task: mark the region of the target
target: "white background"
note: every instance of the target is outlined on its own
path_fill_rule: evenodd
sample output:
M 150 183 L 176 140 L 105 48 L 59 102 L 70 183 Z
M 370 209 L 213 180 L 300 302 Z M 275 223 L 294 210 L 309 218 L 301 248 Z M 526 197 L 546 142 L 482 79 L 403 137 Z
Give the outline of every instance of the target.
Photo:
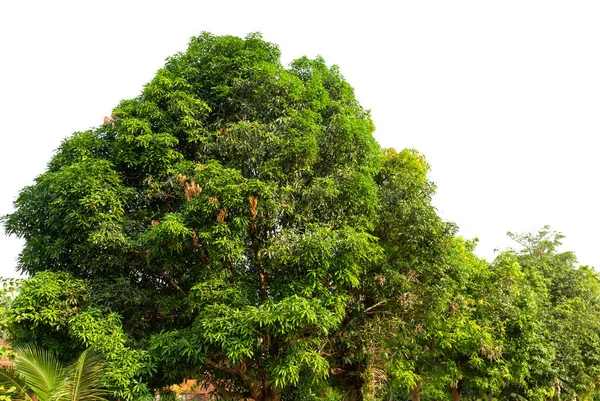
M 136 97 L 169 55 L 186 49 L 189 38 L 203 31 L 241 36 L 260 30 L 266 40 L 279 44 L 284 64 L 303 55 L 322 55 L 329 64 L 338 64 L 364 107 L 372 110 L 378 141 L 386 147 L 419 149 L 432 165 L 432 178 L 439 187 L 434 202 L 443 217 L 458 224 L 464 237 L 480 239 L 477 254 L 492 260 L 495 248 L 513 246 L 504 233 L 530 231 L 548 224 L 566 235 L 564 250 L 574 250 L 582 264 L 600 266 L 598 246 L 600 222 L 598 179 L 600 168 L 596 140 L 600 127 L 600 1 L 460 1 L 210 1 L 3 1 L 0 9 L 0 216 L 10 212 L 18 191 L 42 173 L 61 140 L 73 132 L 99 125 L 121 99 Z M 21 241 L 0 234 L 0 274 L 13 276 Z

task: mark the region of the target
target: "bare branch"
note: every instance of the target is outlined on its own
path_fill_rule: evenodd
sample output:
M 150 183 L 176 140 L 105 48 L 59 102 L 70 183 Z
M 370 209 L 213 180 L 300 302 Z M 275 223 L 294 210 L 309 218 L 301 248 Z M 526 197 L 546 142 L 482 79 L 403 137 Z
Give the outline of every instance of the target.
M 185 293 L 177 284 L 165 271 L 161 272 L 161 276 L 165 279 L 166 282 L 170 284 L 173 288 L 182 293 Z
M 364 313 L 366 313 L 381 305 L 386 303 L 385 299 L 369 307 L 364 310 Z
M 206 364 L 218 370 L 228 373 L 236 375 L 239 375 L 240 373 L 238 370 L 219 364 L 207 358 L 204 361 Z

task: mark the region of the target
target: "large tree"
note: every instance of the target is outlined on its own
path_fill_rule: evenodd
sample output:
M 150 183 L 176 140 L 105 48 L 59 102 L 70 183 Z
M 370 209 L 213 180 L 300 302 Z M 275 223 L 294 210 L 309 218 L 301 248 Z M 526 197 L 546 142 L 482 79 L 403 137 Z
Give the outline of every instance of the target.
M 192 39 L 186 52 L 173 55 L 135 99 L 122 101 L 98 128 L 73 134 L 62 143 L 43 174 L 21 192 L 15 204 L 15 212 L 3 218 L 7 231 L 27 240 L 19 261 L 19 270 L 32 276 L 46 271 L 17 298 L 12 320 L 13 342 L 37 342 L 68 355 L 91 344 L 106 352 L 113 365 L 113 388 L 120 397 L 138 398 L 146 391 L 140 379 L 156 389 L 192 376 L 202 378 L 216 387 L 222 396 L 277 401 L 284 390 L 308 375 L 313 380 L 323 380 L 331 370 L 323 346 L 345 318 L 354 295 L 370 266 L 379 261 L 384 251 L 374 235 L 382 200 L 376 179 L 383 155 L 372 135 L 375 126 L 336 67 L 328 67 L 322 59 L 297 59 L 287 69 L 280 64 L 278 48 L 254 33 L 243 39 L 230 36 L 217 37 L 206 33 Z M 121 370 L 117 372 L 121 360 L 130 360 Z M 109 345 L 114 332 L 117 346 Z
M 600 280 L 591 268 L 577 267 L 573 253 L 557 253 L 560 237 L 546 228 L 537 234 L 513 235 L 525 250 L 504 252 L 491 264 L 473 255 L 473 243 L 455 236 L 456 228 L 440 219 L 430 201 L 435 187 L 427 178 L 429 166 L 416 150 L 382 150 L 373 138 L 374 124 L 336 67 L 328 67 L 322 59 L 301 58 L 283 67 L 278 48 L 255 34 L 242 38 L 204 34 L 191 40 L 188 50 L 170 58 L 136 98 L 122 101 L 98 128 L 73 134 L 62 143 L 43 174 L 21 192 L 15 203 L 15 212 L 2 218 L 8 232 L 26 239 L 18 269 L 32 277 L 20 284 L 16 298 L 10 281 L 0 298 L 0 330 L 9 334 L 12 343 L 46 348 L 67 362 L 92 345 L 106 360 L 103 380 L 115 399 L 134 400 L 151 399 L 152 393 L 190 377 L 213 386 L 220 397 L 257 400 L 376 399 L 400 394 L 419 399 L 527 398 L 535 400 L 596 395 L 600 370 Z

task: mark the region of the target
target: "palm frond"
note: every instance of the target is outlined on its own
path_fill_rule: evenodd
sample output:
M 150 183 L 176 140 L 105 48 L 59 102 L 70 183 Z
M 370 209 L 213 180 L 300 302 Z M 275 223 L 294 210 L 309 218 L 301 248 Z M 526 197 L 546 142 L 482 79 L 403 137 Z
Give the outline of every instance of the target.
M 0 371 L 0 395 L 5 395 L 10 396 L 12 401 L 31 401 L 31 398 L 28 393 L 25 381 L 21 378 L 19 376 L 14 368 L 2 368 Z
M 566 393 L 571 394 L 577 396 L 577 394 L 575 390 L 567 383 L 566 379 L 560 378 L 557 377 L 556 380 L 561 387 L 563 389 L 564 389 Z
M 57 391 L 52 399 L 54 401 L 105 401 L 106 397 L 109 393 L 103 387 L 103 374 L 105 367 L 105 362 L 103 356 L 97 351 L 93 349 L 88 349 L 82 353 L 78 359 L 70 366 L 67 369 L 65 377 L 59 391 Z
M 15 348 L 16 355 L 15 364 L 18 374 L 24 381 L 28 389 L 32 391 L 40 401 L 45 401 L 50 400 L 52 394 L 58 387 L 64 377 L 64 372 L 57 358 L 51 353 L 45 350 L 30 346 L 24 346 Z

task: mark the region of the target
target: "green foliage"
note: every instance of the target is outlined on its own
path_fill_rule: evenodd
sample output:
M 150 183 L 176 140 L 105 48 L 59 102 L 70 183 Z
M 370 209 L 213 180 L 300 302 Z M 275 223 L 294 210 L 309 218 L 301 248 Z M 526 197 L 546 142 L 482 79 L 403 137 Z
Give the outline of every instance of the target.
M 131 349 L 128 345 L 127 334 L 123 331 L 120 317 L 115 313 L 104 313 L 97 308 L 93 307 L 90 301 L 90 292 L 84 281 L 72 277 L 69 273 L 59 272 L 42 272 L 23 282 L 7 314 L 9 324 L 10 342 L 18 346 L 27 347 L 32 345 L 50 350 L 52 355 L 57 355 L 62 363 L 69 362 L 89 347 L 93 347 L 104 356 L 107 365 L 103 367 L 103 377 L 108 387 L 116 396 L 126 399 L 138 398 L 149 390 L 137 379 L 152 366 L 141 350 Z
M 73 280 L 69 273 L 62 273 L 42 272 L 33 279 L 24 281 L 20 287 L 19 294 L 12 303 L 8 316 L 11 323 L 10 330 L 11 337 L 15 342 L 23 344 L 33 344 L 55 353 L 64 353 L 64 360 L 71 358 L 83 350 L 77 347 L 65 346 L 68 340 L 69 322 L 71 318 L 77 314 L 78 310 L 86 306 L 90 296 L 83 280 Z

